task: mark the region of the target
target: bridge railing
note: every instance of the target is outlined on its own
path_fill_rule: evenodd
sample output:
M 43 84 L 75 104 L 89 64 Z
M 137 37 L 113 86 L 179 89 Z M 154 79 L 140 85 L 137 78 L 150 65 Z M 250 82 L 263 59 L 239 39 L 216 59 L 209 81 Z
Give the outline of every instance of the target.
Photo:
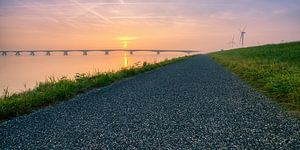
M 50 56 L 52 52 L 53 53 L 62 53 L 66 56 L 73 52 L 81 52 L 84 56 L 88 55 L 89 52 L 102 52 L 106 55 L 109 55 L 110 52 L 130 52 L 128 53 L 133 54 L 136 52 L 153 52 L 158 54 L 159 55 L 160 53 L 169 52 L 185 53 L 189 54 L 193 53 L 197 53 L 201 51 L 187 50 L 125 50 L 119 49 L 121 50 L 29 50 L 11 51 L 0 51 L 0 53 L 2 56 L 6 56 L 10 53 L 12 53 L 17 56 L 18 56 L 24 53 L 29 53 L 29 55 L 34 56 L 35 56 L 36 53 L 45 53 L 45 55 Z

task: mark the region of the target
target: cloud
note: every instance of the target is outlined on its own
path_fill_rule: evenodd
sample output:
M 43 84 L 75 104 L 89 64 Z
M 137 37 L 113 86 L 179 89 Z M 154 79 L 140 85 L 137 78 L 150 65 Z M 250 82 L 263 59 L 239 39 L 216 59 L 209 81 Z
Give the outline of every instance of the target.
M 249 25 L 247 41 L 251 39 L 251 35 L 260 34 L 261 38 L 265 34 L 287 36 L 293 35 L 298 38 L 299 32 L 300 5 L 300 1 L 290 0 L 266 0 L 262 1 L 254 0 L 155 0 L 71 0 L 67 1 L 57 0 L 0 0 L 0 35 L 7 35 L 2 40 L 7 40 L 9 36 L 12 41 L 16 38 L 23 40 L 29 39 L 35 34 L 37 38 L 41 33 L 32 33 L 31 31 L 36 30 L 41 32 L 46 35 L 53 35 L 53 37 L 61 37 L 61 39 L 68 41 L 67 36 L 72 37 L 77 36 L 83 39 L 111 39 L 116 40 L 115 38 L 123 35 L 141 37 L 140 41 L 148 37 L 152 37 L 158 41 L 165 41 L 164 37 L 174 41 L 179 38 L 185 37 L 194 38 L 195 43 L 203 41 L 209 42 L 209 37 L 215 41 L 221 41 L 221 36 L 225 37 L 225 44 L 228 40 L 227 37 L 231 37 L 232 34 L 238 33 L 238 28 L 246 24 Z M 24 39 L 19 38 L 20 34 Z M 188 46 L 190 42 L 186 42 Z
M 124 0 L 119 0 L 121 4 L 125 4 Z
M 70 2 L 71 2 L 79 8 L 85 11 L 90 13 L 91 14 L 92 14 L 97 17 L 102 21 L 104 21 L 108 23 L 113 23 L 111 20 L 106 17 L 102 15 L 96 11 L 92 9 L 91 8 L 84 5 L 83 5 L 76 0 L 70 0 Z
M 125 19 L 164 19 L 173 18 L 182 19 L 185 17 L 173 16 L 119 16 L 117 17 L 108 17 L 111 19 L 122 19 L 120 20 Z

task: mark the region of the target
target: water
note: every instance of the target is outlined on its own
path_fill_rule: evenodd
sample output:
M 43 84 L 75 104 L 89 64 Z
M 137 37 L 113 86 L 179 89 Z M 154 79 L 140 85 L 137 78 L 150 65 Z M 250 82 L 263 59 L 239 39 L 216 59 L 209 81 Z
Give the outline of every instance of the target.
M 131 55 L 127 53 L 123 52 L 114 52 L 107 55 L 102 54 L 104 53 L 91 53 L 90 52 L 88 56 L 84 56 L 80 53 L 71 53 L 67 56 L 64 56 L 60 53 L 54 54 L 54 53 L 49 56 L 45 56 L 45 54 L 38 54 L 35 56 L 29 56 L 29 54 L 23 54 L 20 56 L 0 56 L 0 95 L 2 95 L 4 89 L 8 88 L 10 93 L 17 92 L 21 92 L 35 87 L 37 82 L 45 81 L 48 78 L 53 76 L 59 78 L 65 76 L 69 78 L 73 78 L 76 73 L 90 73 L 111 71 L 115 71 L 121 69 L 122 67 L 126 67 L 134 65 L 136 63 L 141 63 L 145 61 L 150 62 L 159 62 L 164 60 L 182 56 L 187 55 L 184 53 L 162 53 L 158 55 L 152 52 L 138 52 Z

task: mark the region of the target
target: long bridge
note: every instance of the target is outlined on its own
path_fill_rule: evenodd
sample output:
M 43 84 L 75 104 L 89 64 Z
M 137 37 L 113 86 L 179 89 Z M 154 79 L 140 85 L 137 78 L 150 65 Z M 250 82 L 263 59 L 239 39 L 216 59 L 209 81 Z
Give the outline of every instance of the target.
M 6 56 L 11 53 L 17 56 L 22 55 L 20 54 L 26 53 L 32 56 L 36 55 L 36 53 L 43 53 L 48 56 L 50 56 L 52 52 L 53 53 L 61 53 L 66 56 L 73 52 L 80 52 L 84 55 L 88 55 L 89 52 L 102 52 L 106 55 L 109 55 L 110 52 L 128 52 L 131 54 L 133 54 L 135 52 L 153 52 L 159 54 L 165 52 L 170 52 L 185 53 L 189 54 L 194 53 L 200 52 L 201 51 L 187 50 L 131 50 L 118 49 L 114 50 L 29 50 L 11 51 L 0 51 L 0 53 L 2 56 Z

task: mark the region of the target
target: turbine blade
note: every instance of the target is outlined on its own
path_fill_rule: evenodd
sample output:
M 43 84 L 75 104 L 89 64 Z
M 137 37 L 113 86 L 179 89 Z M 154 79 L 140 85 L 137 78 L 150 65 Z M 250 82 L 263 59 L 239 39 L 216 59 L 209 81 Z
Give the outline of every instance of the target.
M 246 30 L 247 26 L 246 24 L 244 28 L 243 27 L 243 32 Z

